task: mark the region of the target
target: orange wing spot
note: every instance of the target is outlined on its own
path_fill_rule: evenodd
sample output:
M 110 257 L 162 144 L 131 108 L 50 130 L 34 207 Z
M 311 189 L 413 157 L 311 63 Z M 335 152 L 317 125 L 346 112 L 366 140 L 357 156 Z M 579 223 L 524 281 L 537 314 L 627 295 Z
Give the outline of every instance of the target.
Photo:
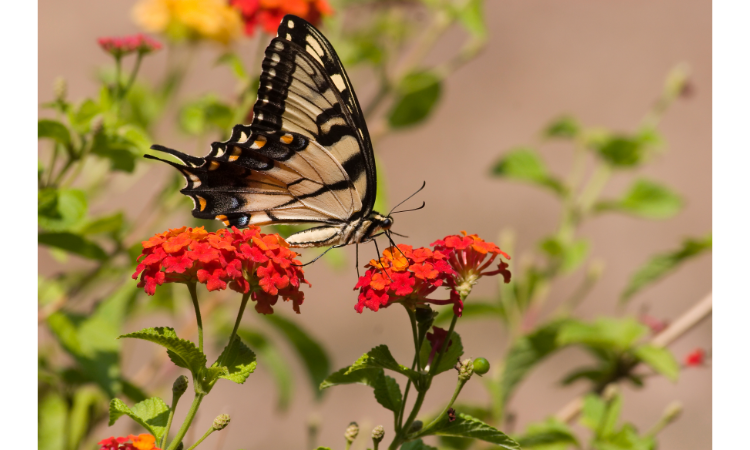
M 196 196 L 198 199 L 200 207 L 200 211 L 203 212 L 205 208 L 207 203 L 205 199 L 203 197 L 197 196 Z
M 218 215 L 214 217 L 216 218 L 214 219 L 219 220 L 223 222 L 225 226 L 229 226 L 230 223 L 226 215 Z
M 286 144 L 291 144 L 293 141 L 293 135 L 289 134 L 286 134 L 280 138 L 281 141 Z
M 231 154 L 227 159 L 231 162 L 236 161 L 241 156 L 242 152 L 242 150 L 238 147 L 234 147 Z
M 211 161 L 210 164 L 209 169 L 207 170 L 212 171 L 218 169 L 220 165 L 219 163 L 215 161 Z
M 261 148 L 266 144 L 267 140 L 267 138 L 266 137 L 261 135 L 254 142 L 254 146 L 259 149 L 260 148 Z

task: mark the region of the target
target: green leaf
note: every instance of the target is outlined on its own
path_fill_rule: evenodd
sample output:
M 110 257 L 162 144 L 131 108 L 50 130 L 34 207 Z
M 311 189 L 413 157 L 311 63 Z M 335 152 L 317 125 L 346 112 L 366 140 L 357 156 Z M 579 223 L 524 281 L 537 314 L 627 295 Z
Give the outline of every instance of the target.
M 219 57 L 216 61 L 215 65 L 226 65 L 230 67 L 234 75 L 238 81 L 242 82 L 246 82 L 249 78 L 248 74 L 244 67 L 242 60 L 238 57 L 236 53 L 232 52 L 226 52 Z
M 153 397 L 145 400 L 134 405 L 132 410 L 123 402 L 116 398 L 111 400 L 109 408 L 109 426 L 112 426 L 121 416 L 126 415 L 145 428 L 151 434 L 156 437 L 157 442 L 161 439 L 166 430 L 166 426 L 170 409 L 163 400 L 157 397 Z
M 595 394 L 587 394 L 584 398 L 584 402 L 582 410 L 582 414 L 580 420 L 581 424 L 592 430 L 597 430 L 602 421 L 606 411 L 606 405 L 605 401 Z
M 119 135 L 129 142 L 131 146 L 129 150 L 136 152 L 140 152 L 141 155 L 147 152 L 152 144 L 152 139 L 145 130 L 138 126 L 132 125 L 125 125 L 118 130 Z
M 68 427 L 67 423 L 68 409 L 67 403 L 61 395 L 55 392 L 50 392 L 40 400 L 39 407 L 38 446 L 39 450 L 66 450 L 66 434 Z
M 119 365 L 120 344 L 117 338 L 120 329 L 137 294 L 137 288 L 129 283 L 118 289 L 114 294 L 98 304 L 95 310 L 89 316 L 81 316 L 59 311 L 52 314 L 47 320 L 48 327 L 65 351 L 72 356 L 89 379 L 96 382 L 111 398 L 122 390 Z
M 454 368 L 460 357 L 464 352 L 460 336 L 454 331 L 451 336 L 450 340 L 451 342 L 440 362 L 439 367 L 435 370 L 435 375 L 445 372 Z M 424 339 L 420 350 L 420 363 L 423 368 L 427 368 L 427 363 L 432 349 L 431 345 L 427 339 Z M 437 358 L 436 354 L 433 359 Z
M 600 137 L 591 143 L 594 149 L 603 160 L 615 168 L 632 168 L 637 166 L 642 163 L 652 148 L 660 145 L 660 139 L 654 130 L 646 130 L 633 136 L 621 135 L 606 135 Z
M 543 133 L 545 137 L 552 138 L 575 138 L 580 134 L 581 128 L 577 120 L 571 116 L 563 116 L 550 123 L 544 131 Z
M 417 372 L 399 364 L 393 357 L 386 345 L 381 345 L 375 347 L 361 357 L 351 366 L 345 374 L 347 375 L 356 371 L 364 369 L 381 368 L 395 371 L 404 375 L 411 379 L 413 382 L 417 380 L 419 376 Z
M 525 449 L 544 450 L 566 450 L 573 446 L 580 448 L 580 444 L 570 428 L 565 424 L 555 419 L 548 419 L 547 421 L 540 423 L 529 425 L 525 434 L 518 439 L 518 443 Z
M 560 261 L 561 268 L 564 272 L 569 273 L 573 271 L 581 265 L 585 260 L 588 254 L 590 245 L 589 241 L 585 239 L 579 239 L 569 243 L 566 243 L 555 237 L 551 237 L 541 241 L 540 248 L 552 258 Z
M 431 72 L 417 72 L 406 75 L 402 80 L 398 87 L 395 102 L 388 115 L 388 122 L 393 129 L 400 129 L 416 125 L 426 120 L 433 110 L 440 98 L 442 89 L 442 81 L 437 75 Z
M 334 386 L 348 384 L 362 384 L 368 386 L 374 387 L 377 380 L 384 371 L 380 368 L 372 368 L 357 370 L 353 372 L 350 372 L 351 365 L 337 371 L 330 375 L 321 383 L 319 388 L 322 390 Z
M 484 0 L 469 0 L 458 12 L 457 16 L 460 22 L 475 38 L 486 39 L 488 32 L 484 19 L 483 6 Z
M 155 327 L 151 328 L 146 328 L 137 332 L 126 334 L 118 338 L 135 338 L 153 342 L 168 349 L 169 355 L 173 362 L 180 367 L 187 368 L 195 376 L 205 369 L 206 361 L 206 356 L 190 341 L 177 337 L 176 333 L 173 328 L 165 327 Z
M 627 286 L 620 299 L 620 303 L 625 303 L 633 297 L 634 295 L 645 287 L 657 281 L 676 270 L 681 264 L 712 249 L 712 236 L 710 235 L 701 239 L 691 239 L 685 240 L 679 249 L 669 252 L 660 254 L 653 257 L 632 276 Z
M 178 118 L 181 129 L 185 132 L 190 135 L 196 136 L 204 134 L 212 128 L 223 132 L 232 127 L 233 115 L 232 109 L 226 104 L 222 102 L 213 94 L 208 94 L 200 98 L 187 103 L 180 109 Z
M 71 146 L 71 138 L 70 133 L 67 127 L 59 121 L 48 119 L 42 119 L 38 121 L 38 138 L 50 138 L 67 147 Z
M 669 350 L 665 348 L 647 344 L 635 349 L 634 354 L 639 360 L 647 365 L 657 372 L 663 375 L 673 382 L 677 381 L 679 374 L 679 364 Z
M 598 211 L 618 211 L 649 219 L 666 219 L 672 217 L 682 209 L 683 201 L 681 197 L 664 186 L 652 181 L 645 179 L 638 179 L 630 188 L 623 198 L 616 201 L 607 201 L 601 202 L 594 207 Z
M 85 217 L 87 210 L 87 200 L 84 192 L 76 189 L 65 189 L 43 188 L 38 193 L 38 214 L 39 226 L 45 230 L 50 231 L 67 231 L 76 225 Z
M 590 347 L 623 351 L 630 349 L 639 339 L 647 334 L 648 328 L 634 319 L 630 318 L 621 319 L 607 318 L 600 318 L 591 323 L 587 323 L 579 321 L 569 321 L 562 326 L 557 337 L 557 345 L 583 344 Z
M 97 412 L 99 404 L 107 402 L 99 389 L 92 386 L 87 386 L 75 390 L 73 396 L 73 403 L 69 417 L 68 434 L 68 448 L 73 449 L 78 449 L 88 431 L 90 426 L 94 422 L 93 417 L 99 413 Z
M 564 189 L 561 183 L 550 175 L 545 164 L 534 149 L 525 147 L 510 150 L 503 155 L 501 159 L 496 162 L 492 170 L 493 175 L 532 183 L 549 188 L 558 193 L 564 192 Z
M 500 391 L 503 396 L 503 402 L 507 403 L 516 387 L 534 367 L 548 356 L 560 348 L 557 343 L 557 339 L 560 328 L 567 322 L 563 321 L 555 321 L 539 328 L 531 333 L 516 340 L 507 354 L 505 365 L 500 381 Z
M 609 401 L 605 403 L 606 407 L 602 420 L 597 429 L 596 434 L 600 437 L 607 436 L 612 434 L 619 419 L 622 408 L 622 395 L 617 394 Z
M 655 439 L 649 436 L 640 437 L 632 425 L 626 424 L 618 431 L 602 439 L 598 439 L 594 441 L 593 446 L 598 450 L 653 450 L 657 447 Z
M 38 238 L 38 244 L 60 249 L 83 257 L 88 259 L 92 259 L 102 261 L 108 258 L 106 252 L 98 245 L 80 236 L 66 232 L 61 232 L 57 233 L 39 233 Z
M 428 445 L 423 443 L 422 439 L 417 439 L 412 441 L 405 443 L 399 448 L 402 450 L 437 450 L 437 448 Z
M 127 138 L 123 136 L 103 131 L 104 132 L 97 133 L 94 139 L 91 152 L 93 154 L 110 161 L 111 170 L 130 173 L 134 170 L 137 156 L 138 158 L 141 152 L 138 145 Z
M 90 99 L 85 99 L 73 113 L 72 109 L 68 115 L 68 118 L 74 130 L 80 134 L 85 134 L 91 131 L 91 125 L 92 119 L 101 113 L 101 109 L 97 103 Z
M 489 425 L 471 416 L 465 414 L 459 413 L 454 422 L 449 422 L 447 417 L 441 418 L 435 429 L 430 434 L 441 436 L 451 436 L 477 439 L 492 443 L 502 448 L 509 449 L 520 450 L 519 444 L 500 431 Z
M 326 352 L 320 344 L 313 338 L 311 334 L 293 322 L 283 317 L 279 313 L 264 316 L 266 320 L 282 333 L 293 347 L 304 364 L 315 394 L 319 399 L 322 394 L 318 389 L 320 385 L 326 378 L 330 372 L 330 360 Z
M 82 225 L 79 229 L 78 232 L 83 235 L 94 235 L 101 234 L 118 235 L 122 229 L 124 224 L 124 216 L 122 212 L 118 212 L 107 216 L 102 216 L 91 220 Z
M 257 365 L 255 353 L 244 344 L 239 337 L 236 337 L 231 347 L 227 346 L 212 367 L 219 367 L 219 366 L 228 368 L 228 374 L 219 375 L 220 378 L 224 378 L 239 384 L 243 384 L 252 372 L 253 373 Z
M 278 348 L 268 339 L 263 335 L 241 327 L 238 331 L 238 335 L 250 345 L 257 352 L 258 358 L 261 368 L 266 369 L 270 372 L 277 388 L 278 395 L 277 406 L 281 411 L 285 411 L 288 407 L 292 397 L 293 387 L 293 372 L 291 367 L 287 364 Z
M 381 371 L 380 375 L 376 378 L 374 386 L 374 394 L 377 402 L 387 409 L 397 413 L 400 411 L 402 400 L 402 396 L 400 388 L 396 380 L 391 377 L 386 375 Z
M 480 318 L 487 319 L 493 319 L 497 317 L 502 317 L 504 314 L 501 306 L 485 302 L 475 302 L 473 298 L 472 301 L 464 304 L 464 308 L 462 312 L 461 321 L 465 321 L 469 319 L 476 319 Z M 452 308 L 443 308 L 437 316 L 436 316 L 434 324 L 437 325 L 443 325 L 449 323 L 452 319 L 454 315 Z

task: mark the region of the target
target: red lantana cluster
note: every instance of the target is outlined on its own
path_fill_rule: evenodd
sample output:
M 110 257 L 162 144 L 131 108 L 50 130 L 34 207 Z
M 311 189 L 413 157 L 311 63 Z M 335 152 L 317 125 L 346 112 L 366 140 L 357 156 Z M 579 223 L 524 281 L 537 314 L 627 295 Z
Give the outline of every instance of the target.
M 696 348 L 685 357 L 684 362 L 685 367 L 699 367 L 705 365 L 706 353 L 702 348 Z
M 314 25 L 318 24 L 322 16 L 332 15 L 333 10 L 326 0 L 230 0 L 230 5 L 241 12 L 245 35 L 253 36 L 257 25 L 261 25 L 266 33 L 275 34 L 281 20 L 286 14 L 292 14 L 302 18 Z
M 110 437 L 99 442 L 100 450 L 160 450 L 155 444 L 155 437 L 149 434 L 141 434 L 137 436 L 131 435 L 127 437 Z M 130 440 L 132 442 L 126 442 Z
M 161 44 L 153 39 L 141 34 L 122 37 L 103 37 L 98 39 L 98 43 L 102 49 L 118 58 L 131 53 L 138 52 L 144 54 L 161 49 Z
M 432 249 L 422 247 L 415 249 L 407 245 L 399 244 L 396 248 L 390 247 L 383 252 L 383 257 L 378 260 L 372 260 L 366 265 L 368 269 L 364 276 L 360 277 L 354 289 L 361 289 L 355 309 L 360 313 L 366 308 L 376 311 L 393 303 L 405 303 L 412 307 L 421 304 L 453 305 L 454 314 L 461 316 L 463 308 L 463 299 L 470 292 L 471 288 L 481 276 L 489 276 L 502 274 L 506 283 L 510 282 L 511 275 L 507 264 L 501 260 L 496 270 L 487 270 L 499 254 L 507 259 L 511 258 L 494 244 L 483 240 L 476 235 L 468 235 L 462 231 L 462 236 L 454 235 L 448 236 L 431 244 Z M 437 300 L 428 298 L 440 285 L 448 288 L 450 292 L 448 300 Z
M 137 287 L 143 287 L 146 293 L 154 295 L 156 287 L 166 282 L 183 283 L 199 282 L 206 285 L 208 291 L 223 290 L 229 288 L 241 293 L 252 292 L 252 298 L 256 303 L 255 308 L 259 313 L 271 314 L 280 295 L 285 301 L 292 300 L 295 312 L 299 313 L 299 305 L 303 304 L 304 294 L 300 289 L 301 283 L 306 281 L 295 252 L 291 251 L 286 241 L 277 234 L 262 234 L 257 226 L 241 230 L 234 227 L 209 233 L 203 227 L 197 228 L 182 227 L 157 234 L 142 243 L 143 247 L 133 279 L 141 278 Z

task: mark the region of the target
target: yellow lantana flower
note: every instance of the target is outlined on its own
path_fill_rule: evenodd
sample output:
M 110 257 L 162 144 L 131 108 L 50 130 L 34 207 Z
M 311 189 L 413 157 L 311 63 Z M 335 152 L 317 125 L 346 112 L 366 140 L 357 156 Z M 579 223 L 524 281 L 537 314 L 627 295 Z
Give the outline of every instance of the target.
M 239 36 L 242 30 L 242 23 L 240 13 L 223 0 L 141 0 L 136 5 L 133 11 L 134 20 L 146 30 L 156 33 L 163 33 L 175 40 L 203 38 L 227 44 Z

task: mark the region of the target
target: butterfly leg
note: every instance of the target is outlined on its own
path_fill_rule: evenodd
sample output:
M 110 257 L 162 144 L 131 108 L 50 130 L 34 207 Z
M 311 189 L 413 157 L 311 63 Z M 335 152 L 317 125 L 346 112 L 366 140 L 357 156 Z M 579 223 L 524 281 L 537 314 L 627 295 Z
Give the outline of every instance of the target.
M 359 267 L 358 256 L 358 247 L 359 243 L 356 243 L 355 246 L 355 265 L 358 277 L 358 280 L 360 277 Z
M 327 249 L 321 254 L 308 263 L 298 265 L 296 266 L 303 267 L 309 265 L 315 262 L 322 257 L 331 250 L 335 248 L 339 248 L 343 246 L 344 245 L 333 245 Z
M 380 261 L 381 255 L 377 244 L 376 239 L 372 239 L 372 240 L 375 245 L 376 250 L 377 254 L 377 261 Z M 383 272 L 387 275 L 391 282 L 393 281 L 388 272 L 384 270 L 385 269 L 381 267 L 381 272 Z

